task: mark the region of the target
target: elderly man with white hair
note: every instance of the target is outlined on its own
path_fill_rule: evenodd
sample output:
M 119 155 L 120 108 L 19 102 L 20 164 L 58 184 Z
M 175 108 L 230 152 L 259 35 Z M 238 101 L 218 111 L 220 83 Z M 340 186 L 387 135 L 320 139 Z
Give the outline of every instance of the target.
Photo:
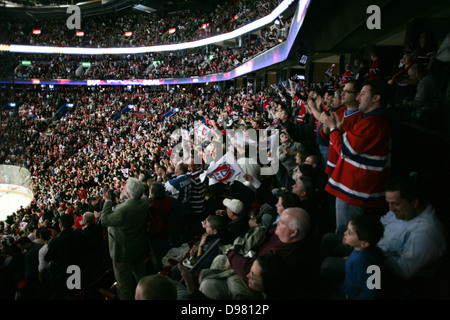
M 114 207 L 109 196 L 110 194 L 108 188 L 103 191 L 105 201 L 101 215 L 99 216 L 102 226 L 107 227 L 108 231 L 109 252 L 113 262 L 114 273 L 117 283 L 117 289 L 118 295 L 121 300 L 134 300 L 136 284 L 145 274 L 145 266 L 144 259 L 148 250 L 147 246 L 146 233 L 148 210 L 148 199 L 144 194 L 144 187 L 143 182 L 135 178 L 129 178 L 121 192 L 120 200 L 124 201 Z
M 275 254 L 286 263 L 287 267 L 284 271 L 291 278 L 293 287 L 297 285 L 299 296 L 305 297 L 306 293 L 309 288 L 309 281 L 314 277 L 314 270 L 318 265 L 318 260 L 310 236 L 310 219 L 308 213 L 303 209 L 298 207 L 294 207 L 283 210 L 275 230 L 269 231 L 259 247 L 255 248 L 252 255 L 243 255 L 232 249 L 226 255 L 227 260 L 225 266 L 226 269 L 220 269 L 219 262 L 224 260 L 224 256 L 217 256 L 211 267 L 219 269 L 206 269 L 201 272 L 200 277 L 200 291 L 209 298 L 214 300 L 229 299 L 249 299 L 251 296 L 245 286 L 242 285 L 242 279 L 246 285 L 248 281 L 247 277 L 255 259 L 261 256 L 269 254 Z

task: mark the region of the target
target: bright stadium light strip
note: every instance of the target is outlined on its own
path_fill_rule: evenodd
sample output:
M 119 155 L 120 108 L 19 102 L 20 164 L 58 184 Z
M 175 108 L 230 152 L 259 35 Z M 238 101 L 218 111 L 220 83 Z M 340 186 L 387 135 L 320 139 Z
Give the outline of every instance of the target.
M 200 83 L 226 81 L 274 64 L 281 62 L 287 58 L 294 42 L 302 25 L 311 0 L 299 0 L 299 4 L 293 19 L 287 40 L 280 44 L 260 54 L 236 68 L 227 72 L 187 78 L 151 79 L 115 80 L 104 80 L 94 79 L 81 81 L 65 79 L 43 80 L 36 79 L 26 80 L 15 79 L 14 81 L 8 80 L 0 80 L 0 84 L 8 84 L 12 83 L 19 84 L 63 85 L 82 85 L 93 86 L 116 85 L 136 85 L 143 86 L 166 85 Z
M 150 52 L 156 52 L 175 51 L 199 47 L 235 38 L 260 28 L 270 23 L 279 17 L 291 4 L 295 0 L 284 0 L 273 12 L 268 15 L 240 28 L 228 33 L 223 34 L 191 42 L 177 44 L 141 47 L 113 48 L 59 47 L 21 45 L 11 44 L 8 51 L 8 45 L 3 45 L 6 51 L 22 53 L 51 54 L 87 55 L 114 54 L 136 54 Z

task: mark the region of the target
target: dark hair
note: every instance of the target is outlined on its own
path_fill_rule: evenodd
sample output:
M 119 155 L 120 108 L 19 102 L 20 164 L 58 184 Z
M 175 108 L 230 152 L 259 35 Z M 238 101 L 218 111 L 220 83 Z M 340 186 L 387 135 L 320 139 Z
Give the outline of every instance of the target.
M 41 232 L 41 236 L 40 236 L 42 240 L 47 241 L 51 239 L 51 234 L 50 230 L 46 229 L 47 228 L 42 228 L 40 232 Z
M 294 193 L 285 191 L 282 191 L 279 196 L 281 199 L 281 203 L 285 209 L 295 207 L 299 207 L 301 206 L 301 202 L 299 197 Z
M 399 191 L 400 197 L 410 202 L 413 200 L 418 199 L 422 202 L 422 194 L 418 185 L 412 178 L 408 177 L 393 177 L 386 185 L 385 191 L 392 192 Z
M 314 180 L 310 177 L 306 176 L 302 176 L 299 180 L 301 180 L 303 184 L 302 190 L 308 195 L 312 195 L 315 189 Z
M 63 214 L 59 219 L 59 220 L 61 224 L 64 228 L 65 230 L 70 229 L 71 229 L 74 224 L 74 219 L 72 215 L 70 214 Z
M 188 167 L 185 163 L 181 162 L 178 165 L 178 166 L 183 173 L 187 173 L 188 171 Z
M 224 217 L 223 216 L 215 215 L 209 215 L 206 220 L 210 223 L 212 229 L 217 231 L 218 234 L 221 234 L 225 230 L 227 223 Z
M 261 267 L 261 276 L 263 283 L 264 290 L 267 295 L 269 299 L 276 300 L 282 300 L 292 298 L 290 294 L 289 285 L 290 280 L 289 277 L 287 262 L 278 255 L 276 254 L 267 254 L 260 256 L 256 259 Z
M 17 245 L 24 245 L 30 243 L 32 243 L 32 240 L 29 238 L 25 236 L 26 237 L 20 237 L 16 242 Z
M 347 82 L 347 84 L 351 84 L 353 87 L 353 91 L 356 91 L 354 92 L 359 93 L 361 90 L 361 83 L 359 81 L 353 80 L 351 80 Z
M 166 194 L 165 189 L 163 184 L 159 182 L 153 182 L 151 185 L 150 189 L 151 201 L 159 200 L 164 198 Z
M 367 241 L 371 246 L 375 246 L 379 242 L 382 237 L 384 233 L 384 227 L 380 221 L 380 217 L 375 215 L 360 215 L 362 216 L 357 216 L 351 219 L 350 223 L 352 224 L 355 229 L 356 234 L 357 234 L 360 241 Z
M 318 155 L 315 154 L 307 156 L 310 157 L 312 161 L 313 164 L 320 165 L 321 163 L 321 157 Z
M 302 163 L 303 163 L 309 155 L 307 151 L 305 150 L 301 151 L 299 151 L 295 154 L 300 154 L 300 159 L 301 157 Z
M 386 85 L 383 81 L 379 80 L 375 80 L 371 81 L 368 81 L 364 83 L 364 87 L 366 85 L 370 87 L 371 96 L 378 95 L 380 95 L 380 102 L 382 106 L 385 106 L 387 101 L 386 86 Z
M 299 165 L 298 167 L 303 176 L 309 177 L 313 179 L 315 178 L 316 172 L 312 165 L 303 163 L 304 164 Z
M 41 238 L 41 229 L 37 228 L 36 228 L 32 231 L 34 231 L 37 238 Z
M 319 87 L 315 87 L 314 90 L 315 93 L 323 98 L 325 94 L 325 90 Z

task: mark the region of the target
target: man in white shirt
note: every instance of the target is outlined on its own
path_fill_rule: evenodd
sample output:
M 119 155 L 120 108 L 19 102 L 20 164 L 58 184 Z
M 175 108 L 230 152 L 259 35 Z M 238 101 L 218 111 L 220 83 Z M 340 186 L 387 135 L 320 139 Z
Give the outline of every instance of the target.
M 384 298 L 388 299 L 417 294 L 422 282 L 425 286 L 435 274 L 446 248 L 446 236 L 442 225 L 438 218 L 432 205 L 423 200 L 417 184 L 409 178 L 392 178 L 385 188 L 385 198 L 389 206 L 389 212 L 379 219 L 384 227 L 384 235 L 377 245 L 383 251 L 385 259 L 381 279 Z M 345 260 L 341 257 L 347 257 L 351 252 L 351 248 L 342 244 L 342 236 L 337 234 L 325 234 L 322 240 L 321 247 L 324 260 L 321 267 L 321 276 L 329 282 L 342 280 L 345 272 Z
M 446 248 L 446 243 L 445 236 L 442 225 L 436 215 L 433 207 L 422 200 L 416 186 L 407 180 L 397 179 L 392 179 L 386 188 L 386 193 L 385 195 L 390 211 L 380 219 L 385 229 L 384 236 L 377 245 L 385 252 L 385 263 L 387 268 L 398 276 L 404 279 L 408 279 L 416 276 L 426 276 L 431 270 L 433 265 L 443 254 Z

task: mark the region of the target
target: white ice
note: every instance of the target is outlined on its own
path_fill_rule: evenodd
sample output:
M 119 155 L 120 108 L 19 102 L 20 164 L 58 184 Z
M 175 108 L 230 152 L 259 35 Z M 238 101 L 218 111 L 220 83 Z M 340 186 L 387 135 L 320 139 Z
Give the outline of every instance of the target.
M 24 208 L 28 206 L 31 203 L 32 199 L 30 196 L 23 194 L 14 192 L 10 192 L 0 191 L 0 221 L 4 221 L 7 217 L 18 210 L 21 206 Z

